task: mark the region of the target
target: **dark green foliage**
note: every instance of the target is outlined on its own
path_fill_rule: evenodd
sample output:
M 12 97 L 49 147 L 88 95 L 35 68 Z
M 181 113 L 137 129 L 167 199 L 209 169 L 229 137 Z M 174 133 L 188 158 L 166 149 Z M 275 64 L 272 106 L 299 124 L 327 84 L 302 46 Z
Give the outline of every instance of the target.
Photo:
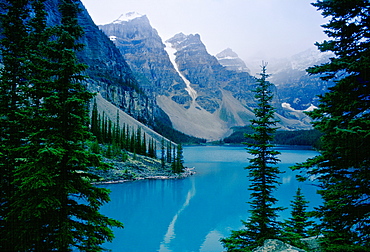
M 311 146 L 315 148 L 316 149 L 320 149 L 321 147 L 321 138 L 322 134 L 320 131 L 316 130 L 301 130 L 297 131 L 278 131 L 275 133 L 275 137 L 273 141 L 272 142 L 273 144 L 286 145 L 298 145 Z
M 297 131 L 276 131 L 275 136 L 271 143 L 279 145 L 301 145 L 312 146 L 318 149 L 320 148 L 320 138 L 323 134 L 317 130 L 299 130 Z M 241 143 L 246 142 L 253 143 L 253 139 L 245 139 L 244 134 L 249 134 L 253 131 L 248 125 L 243 127 L 235 127 L 233 133 L 228 137 L 224 138 L 224 143 Z
M 12 208 L 14 191 L 16 187 L 14 173 L 15 169 L 21 165 L 23 160 L 20 149 L 23 144 L 27 133 L 21 120 L 23 118 L 28 118 L 29 113 L 26 109 L 29 105 L 26 95 L 28 84 L 27 78 L 23 76 L 29 76 L 27 60 L 27 28 L 24 22 L 29 16 L 26 9 L 27 1 L 17 1 L 15 2 L 5 2 L 3 8 L 7 10 L 7 14 L 1 15 L 2 33 L 3 37 L 1 40 L 1 50 L 4 66 L 1 70 L 0 93 L 0 195 L 0 250 L 14 250 L 15 240 L 10 234 L 9 230 L 12 230 L 14 221 L 6 220 Z
M 370 32 L 369 1 L 365 0 L 348 1 L 342 0 L 326 0 L 312 4 L 321 11 L 324 17 L 328 17 L 330 21 L 323 26 L 330 40 L 316 44 L 321 51 L 331 51 L 336 55 L 329 63 L 309 68 L 308 73 L 324 75 L 324 79 L 333 79 L 336 84 L 324 95 L 320 97 L 321 104 L 318 109 L 308 114 L 314 119 L 314 127 L 323 133 L 322 142 L 322 150 L 318 156 L 294 167 L 304 169 L 308 174 L 317 177 L 321 187 L 320 193 L 324 201 L 322 206 L 318 207 L 316 214 L 322 222 L 320 227 L 324 236 L 323 243 L 325 251 L 368 251 L 370 247 L 370 157 L 369 153 L 370 131 L 370 89 L 369 84 L 370 62 Z
M 161 143 L 161 165 L 163 169 L 165 165 L 165 143 L 164 138 L 162 138 Z
M 158 133 L 163 136 L 172 141 L 176 143 L 181 143 L 186 144 L 184 143 L 191 144 L 195 144 L 206 143 L 206 139 L 202 139 L 187 135 L 181 132 L 176 130 L 160 121 L 157 120 L 153 129 Z
M 167 142 L 167 153 L 166 158 L 168 163 L 172 163 L 172 144 L 171 142 Z
M 99 114 L 96 102 L 94 100 L 91 116 L 91 122 L 90 129 L 98 141 L 93 143 L 92 142 L 91 150 L 95 153 L 99 153 L 98 150 L 99 144 L 105 145 L 103 154 L 108 158 L 113 158 L 127 151 L 137 154 L 146 156 L 156 158 L 156 146 L 155 139 L 151 137 L 148 138 L 147 134 L 143 133 L 142 127 L 132 128 L 124 124 L 120 127 L 118 110 L 115 122 L 114 124 L 103 112 L 102 116 Z M 168 152 L 172 153 L 172 144 L 168 141 Z M 127 155 L 122 158 L 127 160 Z M 168 158 L 172 158 L 171 153 Z
M 96 140 L 92 142 L 90 148 L 91 152 L 96 154 L 100 154 L 100 148 L 99 144 L 97 140 Z
M 311 221 L 309 221 L 309 214 L 307 211 L 307 205 L 309 202 L 305 200 L 300 188 L 298 188 L 294 199 L 291 203 L 292 210 L 291 211 L 291 217 L 285 221 L 283 235 L 285 240 L 291 244 L 295 246 L 300 247 L 304 246 L 300 239 L 308 237 L 313 233 L 309 231 L 312 229 L 314 223 Z
M 274 118 L 275 109 L 270 105 L 273 96 L 270 88 L 272 84 L 266 81 L 267 76 L 266 71 L 265 64 L 262 68 L 261 78 L 258 81 L 258 85 L 255 91 L 255 96 L 258 106 L 254 109 L 255 119 L 251 120 L 254 133 L 245 136 L 254 140 L 254 143 L 246 143 L 248 152 L 255 157 L 250 159 L 250 165 L 246 167 L 249 173 L 251 183 L 249 189 L 251 192 L 250 212 L 251 216 L 247 222 L 243 221 L 245 229 L 237 231 L 233 231 L 231 236 L 220 240 L 228 251 L 248 251 L 262 245 L 265 239 L 277 239 L 280 235 L 280 223 L 275 219 L 278 217 L 277 212 L 284 209 L 280 207 L 274 207 L 277 200 L 272 194 L 279 184 L 277 180 L 280 173 L 279 169 L 275 165 L 280 161 L 276 156 L 281 153 L 272 149 L 273 145 L 270 143 L 277 128 L 275 126 L 277 121 Z
M 155 139 L 150 138 L 152 139 L 149 142 L 148 152 L 148 156 L 153 158 L 157 158 L 156 151 L 157 151 L 156 148 L 156 144 L 154 140 Z
M 0 157 L 0 169 L 3 173 L 1 184 L 1 219 L 0 250 L 17 251 L 70 251 L 74 248 L 83 251 L 101 251 L 101 244 L 112 239 L 113 235 L 110 226 L 122 227 L 120 223 L 104 216 L 99 213 L 100 206 L 109 200 L 108 191 L 91 185 L 90 180 L 96 178 L 88 172 L 90 167 L 103 167 L 98 156 L 88 151 L 84 143 L 92 138 L 88 130 L 88 111 L 86 106 L 92 95 L 79 83 L 84 77 L 80 74 L 86 67 L 77 62 L 75 52 L 83 47 L 75 42 L 82 34 L 82 30 L 77 23 L 77 14 L 79 10 L 75 1 L 65 0 L 60 2 L 61 24 L 55 27 L 46 28 L 46 14 L 44 10 L 44 1 L 5 1 L 7 12 L 1 17 L 4 38 L 1 43 L 4 66 L 1 79 L 1 122 L 0 153 L 5 154 Z
M 99 123 L 100 119 L 99 118 L 97 106 L 96 99 L 94 99 L 93 107 L 92 111 L 91 122 L 91 130 L 92 134 L 96 136 L 98 140 L 100 138 L 99 133 L 100 135 L 100 129 L 99 131 L 100 126 Z
M 174 173 L 179 173 L 183 172 L 184 167 L 183 164 L 183 149 L 181 144 L 178 144 L 176 148 L 176 156 L 174 156 L 172 164 L 172 168 Z

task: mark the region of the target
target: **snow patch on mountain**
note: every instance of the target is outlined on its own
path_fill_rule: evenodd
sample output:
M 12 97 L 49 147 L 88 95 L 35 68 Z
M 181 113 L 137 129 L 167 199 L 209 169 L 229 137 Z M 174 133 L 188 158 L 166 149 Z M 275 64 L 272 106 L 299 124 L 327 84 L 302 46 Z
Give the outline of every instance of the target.
M 312 104 L 306 109 L 304 110 L 297 110 L 291 107 L 291 104 L 284 102 L 280 105 L 284 108 L 292 111 L 299 112 L 310 112 L 314 110 L 315 109 L 317 109 L 317 107 Z
M 191 86 L 191 84 L 189 80 L 179 71 L 176 61 L 175 62 L 176 57 L 175 53 L 178 51 L 174 48 L 173 48 L 171 43 L 166 42 L 165 45 L 165 49 L 169 57 L 172 64 L 179 75 L 183 80 L 185 82 L 186 86 L 185 90 L 186 90 L 194 102 L 197 97 L 197 92 Z
M 117 23 L 128 22 L 134 19 L 139 18 L 145 16 L 145 15 L 140 14 L 136 12 L 128 12 L 130 13 L 122 14 L 121 14 L 119 18 L 113 21 L 113 23 Z

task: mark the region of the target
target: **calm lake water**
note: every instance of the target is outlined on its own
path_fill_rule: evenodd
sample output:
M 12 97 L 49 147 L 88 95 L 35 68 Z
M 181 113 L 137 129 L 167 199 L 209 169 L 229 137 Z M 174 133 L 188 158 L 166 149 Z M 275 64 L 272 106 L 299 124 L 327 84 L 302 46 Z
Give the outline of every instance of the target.
M 178 180 L 149 180 L 110 185 L 103 185 L 111 190 L 111 201 L 102 207 L 101 212 L 106 215 L 124 223 L 125 229 L 115 229 L 115 238 L 113 242 L 105 244 L 105 247 L 115 252 L 138 252 L 171 251 L 175 252 L 196 251 L 218 252 L 224 250 L 218 239 L 229 235 L 231 230 L 236 230 L 243 227 L 240 220 L 248 220 L 248 205 L 249 197 L 247 172 L 244 168 L 248 162 L 248 155 L 244 147 L 236 146 L 193 146 L 184 148 L 184 159 L 186 167 L 196 167 L 197 174 L 189 178 Z M 302 183 L 296 181 L 295 174 L 288 167 L 298 162 L 302 162 L 318 153 L 312 150 L 276 147 L 281 152 L 279 168 L 286 173 L 280 175 L 282 184 L 276 192 L 276 196 L 279 200 L 277 205 L 288 207 L 298 187 L 301 187 L 311 209 L 320 203 L 320 198 L 316 193 L 317 187 L 308 182 Z M 281 213 L 281 220 L 291 217 L 289 209 Z

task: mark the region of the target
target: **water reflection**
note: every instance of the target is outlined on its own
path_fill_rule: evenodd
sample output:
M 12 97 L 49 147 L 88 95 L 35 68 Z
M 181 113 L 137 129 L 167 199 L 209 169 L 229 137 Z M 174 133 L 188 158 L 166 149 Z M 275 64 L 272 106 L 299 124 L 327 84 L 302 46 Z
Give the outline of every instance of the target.
M 171 241 L 176 236 L 175 231 L 175 225 L 179 215 L 180 215 L 185 208 L 189 205 L 190 201 L 195 195 L 196 191 L 195 188 L 195 184 L 193 179 L 191 179 L 192 183 L 192 186 L 190 190 L 188 191 L 186 199 L 184 203 L 175 215 L 172 220 L 164 237 L 164 239 L 161 243 L 159 251 L 161 252 L 172 251 L 168 249 Z
M 181 180 L 151 180 L 105 186 L 112 190 L 111 197 L 112 201 L 101 209 L 103 213 L 124 223 L 125 229 L 115 230 L 116 239 L 111 243 L 106 244 L 106 248 L 111 249 L 116 252 L 158 251 L 162 252 L 169 251 L 177 252 L 188 251 L 224 251 L 218 239 L 229 235 L 231 230 L 236 230 L 242 228 L 241 220 L 246 220 L 248 216 L 248 205 L 249 197 L 247 171 L 243 170 L 247 164 L 248 156 L 244 147 L 217 147 L 184 147 L 185 164 L 190 167 L 196 167 L 197 173 L 194 177 Z M 321 201 L 316 194 L 316 188 L 308 184 L 301 184 L 296 181 L 294 174 L 288 167 L 296 162 L 303 162 L 306 158 L 314 156 L 315 152 L 308 150 L 295 150 L 279 149 L 282 153 L 281 158 L 280 169 L 285 172 L 281 177 L 282 184 L 276 194 L 279 201 L 278 206 L 289 206 L 297 187 L 301 187 L 306 197 L 310 202 L 310 210 Z M 280 219 L 287 219 L 290 214 L 289 209 L 281 214 Z

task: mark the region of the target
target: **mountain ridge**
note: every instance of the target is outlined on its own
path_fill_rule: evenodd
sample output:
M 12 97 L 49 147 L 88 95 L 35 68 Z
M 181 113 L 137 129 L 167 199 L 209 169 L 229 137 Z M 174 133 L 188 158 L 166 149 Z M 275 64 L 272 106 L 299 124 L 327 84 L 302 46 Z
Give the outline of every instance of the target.
M 119 23 L 112 23 L 99 26 L 102 31 L 109 37 L 114 36 L 116 40 L 112 41 L 119 49 L 133 71 L 138 76 L 140 87 L 149 92 L 156 98 L 157 103 L 170 118 L 173 125 L 176 129 L 185 133 L 210 140 L 219 140 L 228 134 L 232 126 L 243 126 L 249 123 L 254 116 L 252 111 L 256 104 L 253 91 L 257 80 L 247 72 L 243 71 L 228 70 L 225 66 L 221 65 L 217 57 L 210 55 L 202 42 L 199 34 L 191 34 L 187 35 L 180 33 L 163 42 L 146 16 Z M 274 89 L 275 95 L 274 104 L 281 122 L 279 126 L 286 130 L 311 128 L 308 117 L 298 110 L 293 110 L 288 107 L 283 107 L 279 100 L 276 87 Z

